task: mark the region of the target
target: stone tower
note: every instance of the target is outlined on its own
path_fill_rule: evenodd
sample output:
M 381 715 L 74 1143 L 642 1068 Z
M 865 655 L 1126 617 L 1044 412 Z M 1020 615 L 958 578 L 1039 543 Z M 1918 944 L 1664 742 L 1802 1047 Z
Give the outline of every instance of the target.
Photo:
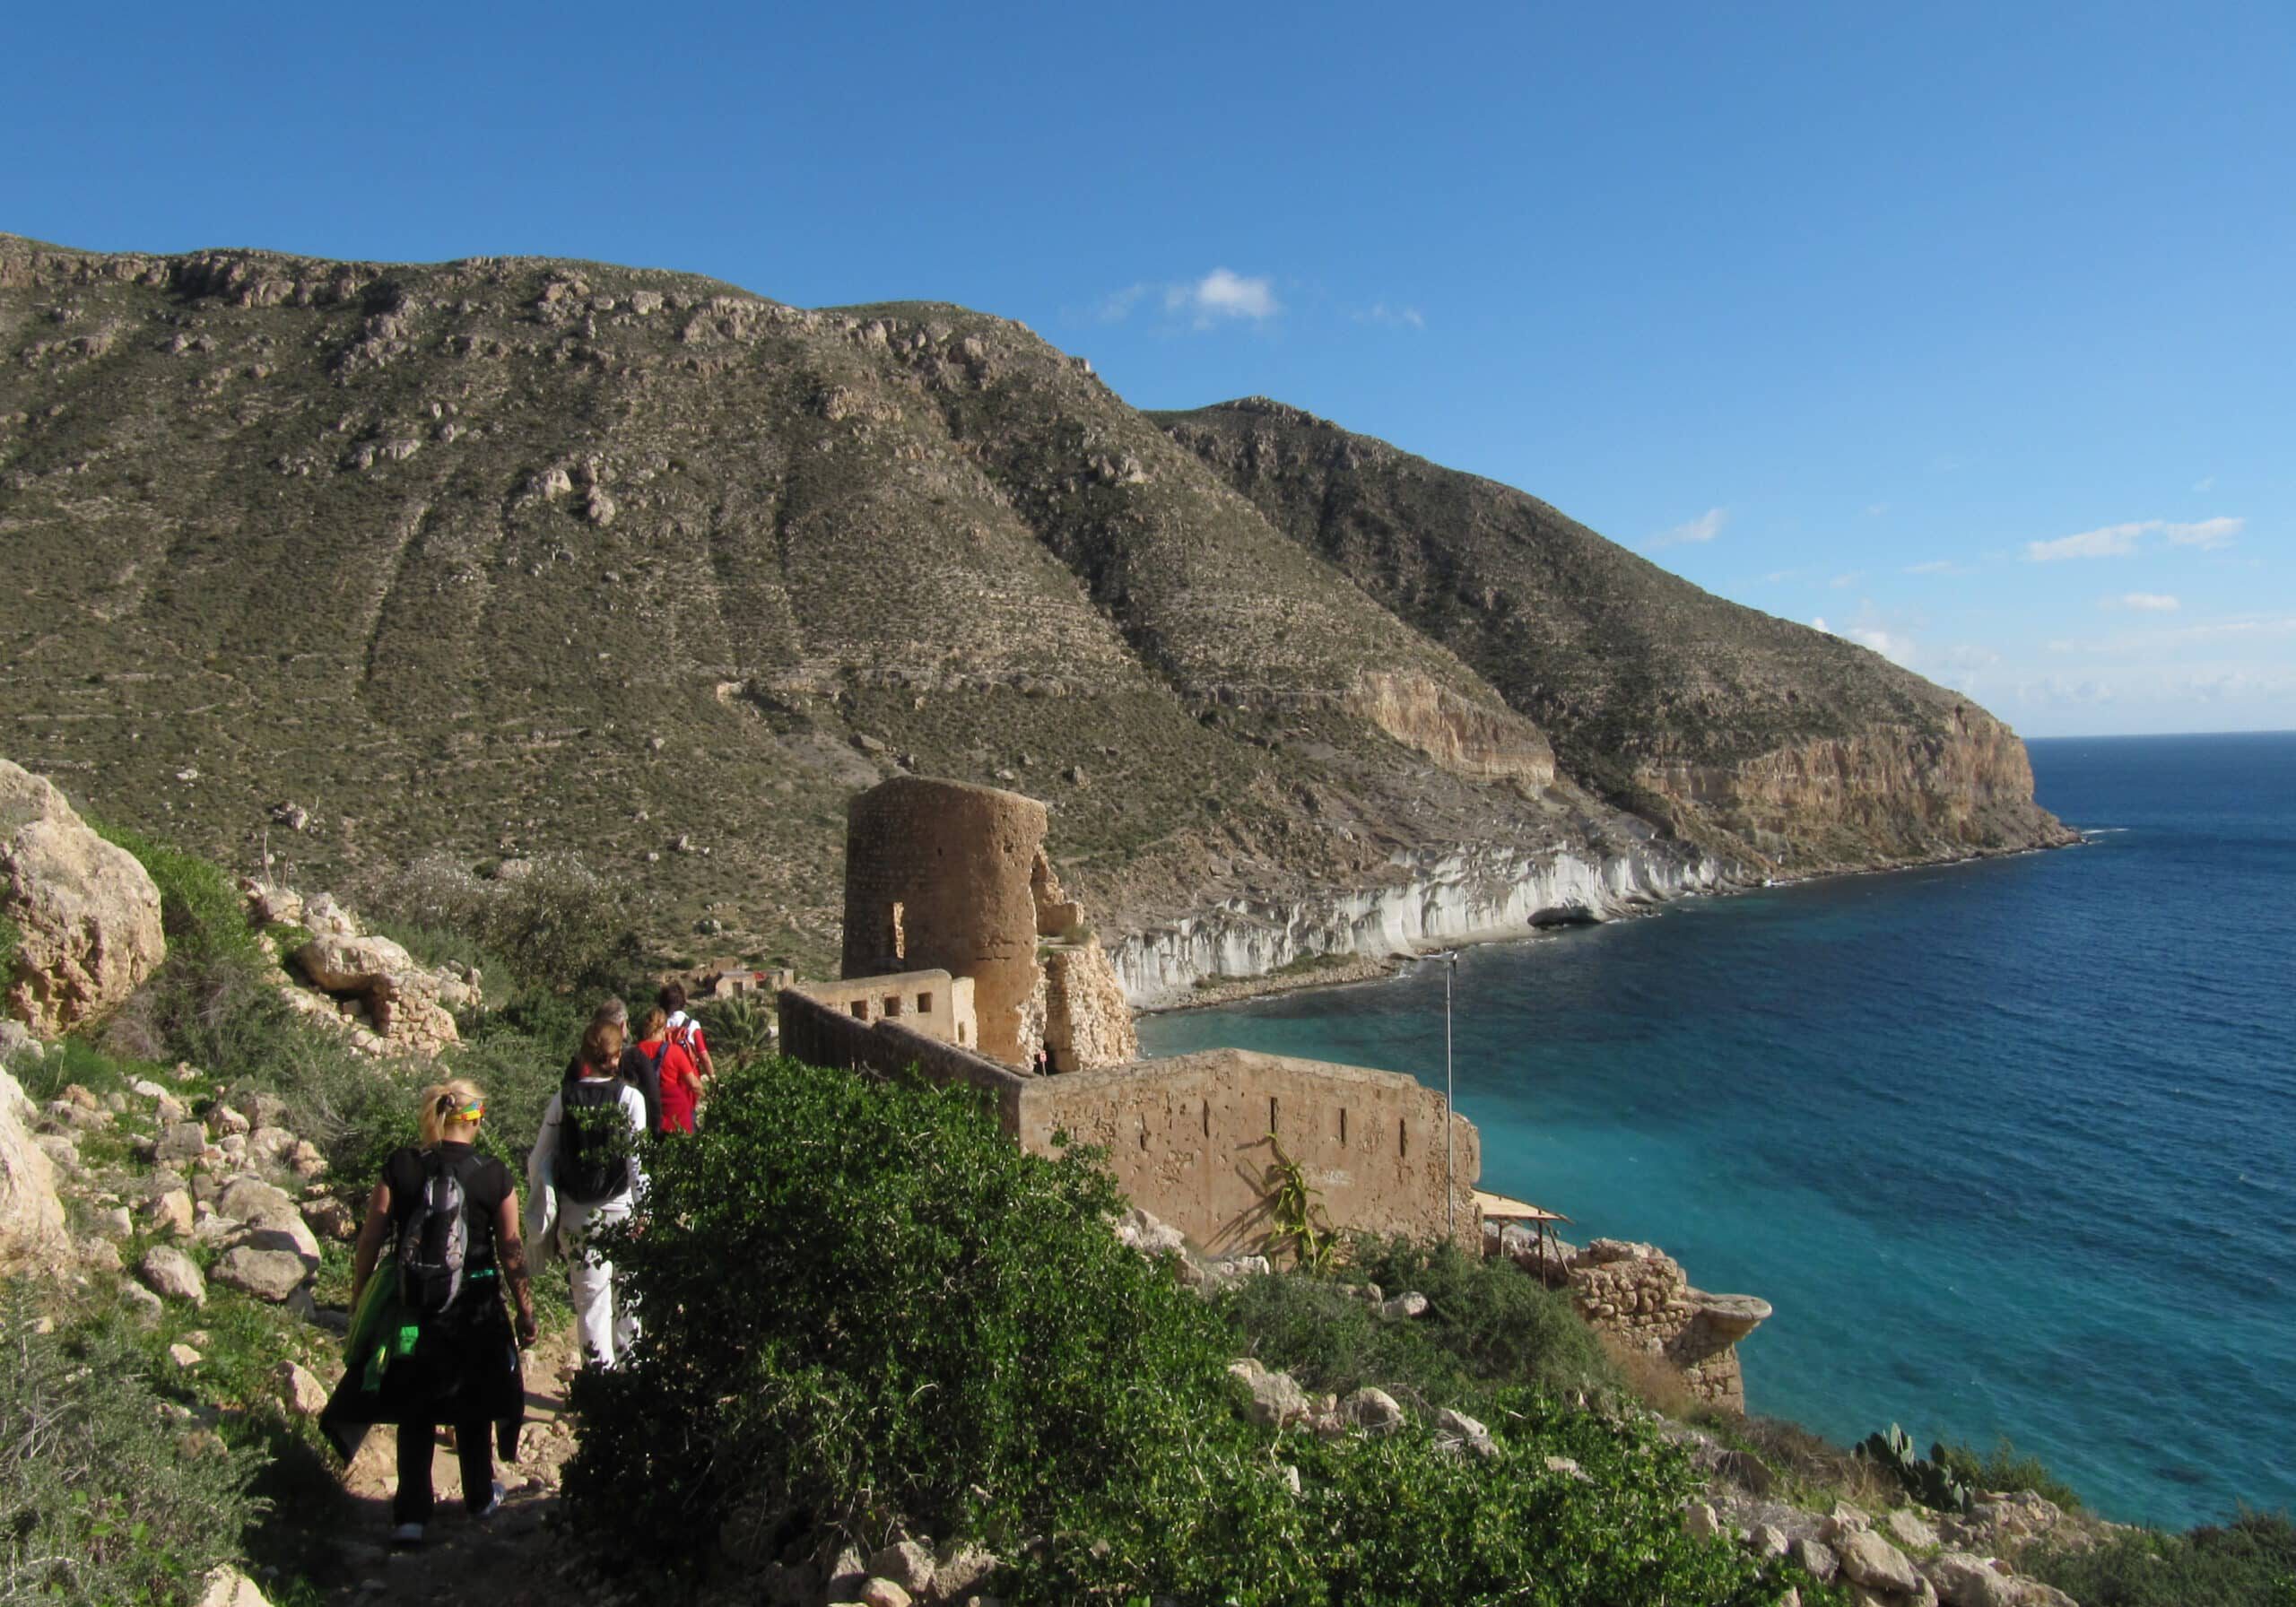
M 1044 804 L 1020 795 L 990 787 L 899 776 L 852 799 L 848 809 L 842 974 L 848 978 L 935 968 L 974 979 L 980 1052 L 1015 1065 L 1027 1065 L 1044 1041 L 1045 982 L 1037 956 L 1038 909 L 1032 878 L 1048 822 Z

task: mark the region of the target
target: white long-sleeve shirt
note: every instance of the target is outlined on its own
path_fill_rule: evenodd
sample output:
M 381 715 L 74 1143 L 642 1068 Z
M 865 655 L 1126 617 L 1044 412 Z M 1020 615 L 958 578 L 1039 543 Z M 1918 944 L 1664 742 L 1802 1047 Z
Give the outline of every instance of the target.
M 562 1119 L 562 1094 L 552 1092 L 527 1160 L 529 1235 L 538 1238 L 546 1228 L 554 1227 L 559 1216 L 554 1183 L 554 1165 Z M 632 1138 L 627 1188 L 598 1206 L 621 1205 L 626 1208 L 644 1189 L 644 1175 L 637 1149 L 648 1128 L 643 1096 L 639 1090 L 612 1077 L 583 1080 L 615 1083 L 620 1092 L 620 1103 L 631 1125 Z

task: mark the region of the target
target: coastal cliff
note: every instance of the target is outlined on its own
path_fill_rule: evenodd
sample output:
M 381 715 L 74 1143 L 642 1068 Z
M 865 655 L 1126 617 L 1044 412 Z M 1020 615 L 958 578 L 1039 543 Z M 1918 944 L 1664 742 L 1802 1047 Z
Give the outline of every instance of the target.
M 1606 919 L 1669 899 L 1726 886 L 1728 875 L 1720 862 L 1655 841 L 1640 850 L 1596 858 L 1562 851 L 1532 854 L 1496 847 L 1399 856 L 1370 884 L 1280 898 L 1234 897 L 1163 925 L 1126 935 L 1112 945 L 1109 957 L 1128 999 L 1137 1008 L 1155 1008 L 1187 1003 L 1200 978 L 1258 977 L 1319 955 L 1405 955 L 1450 943 L 1524 936 L 1542 927 Z

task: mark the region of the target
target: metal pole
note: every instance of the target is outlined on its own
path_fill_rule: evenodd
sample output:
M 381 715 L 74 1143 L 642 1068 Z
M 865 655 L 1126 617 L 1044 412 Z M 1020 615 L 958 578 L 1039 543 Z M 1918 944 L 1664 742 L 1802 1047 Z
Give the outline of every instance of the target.
M 1455 951 L 1446 955 L 1445 990 L 1446 1010 L 1446 1099 L 1445 1119 L 1447 1202 L 1447 1240 L 1456 1247 L 1455 1124 L 1453 1100 L 1452 987 L 1457 958 Z

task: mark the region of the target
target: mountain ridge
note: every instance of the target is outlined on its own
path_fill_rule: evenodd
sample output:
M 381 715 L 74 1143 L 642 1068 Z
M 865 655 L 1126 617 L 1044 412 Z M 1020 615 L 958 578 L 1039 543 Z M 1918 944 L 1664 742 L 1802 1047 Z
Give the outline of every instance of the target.
M 376 882 L 432 850 L 468 862 L 577 850 L 622 882 L 668 951 L 735 948 L 817 964 L 835 950 L 843 799 L 902 768 L 1019 787 L 1050 802 L 1064 875 L 1114 931 L 1140 930 L 1214 906 L 1372 885 L 1409 853 L 1479 845 L 1594 858 L 1651 851 L 1640 813 L 1672 833 L 1680 860 L 1724 859 L 1747 877 L 2034 846 L 2061 830 L 2029 800 L 1939 815 L 1922 792 L 1961 753 L 1968 788 L 2015 787 L 1987 716 L 1962 732 L 1852 717 L 1788 724 L 1789 743 L 1724 757 L 1783 821 L 1808 808 L 1808 751 L 1830 743 L 1879 777 L 1845 835 L 1760 838 L 1696 802 L 1701 776 L 1648 789 L 1658 745 L 1622 743 L 1624 781 L 1603 769 L 1600 743 L 1493 626 L 1437 609 L 1219 453 L 1220 419 L 1187 429 L 1129 408 L 1083 363 L 1010 321 L 936 302 L 804 310 L 691 274 L 525 257 L 385 265 L 224 249 L 170 256 L 74 252 L 0 236 L 0 520 L 18 582 L 0 601 L 12 756 L 57 775 L 102 812 L 189 839 L 249 870 L 268 852 L 306 881 Z M 1359 468 L 1395 448 L 1315 437 L 1325 499 L 1373 505 L 1479 575 L 1493 565 L 1474 516 L 1454 534 Z M 1826 671 L 1868 683 L 1880 673 L 1844 656 Z

